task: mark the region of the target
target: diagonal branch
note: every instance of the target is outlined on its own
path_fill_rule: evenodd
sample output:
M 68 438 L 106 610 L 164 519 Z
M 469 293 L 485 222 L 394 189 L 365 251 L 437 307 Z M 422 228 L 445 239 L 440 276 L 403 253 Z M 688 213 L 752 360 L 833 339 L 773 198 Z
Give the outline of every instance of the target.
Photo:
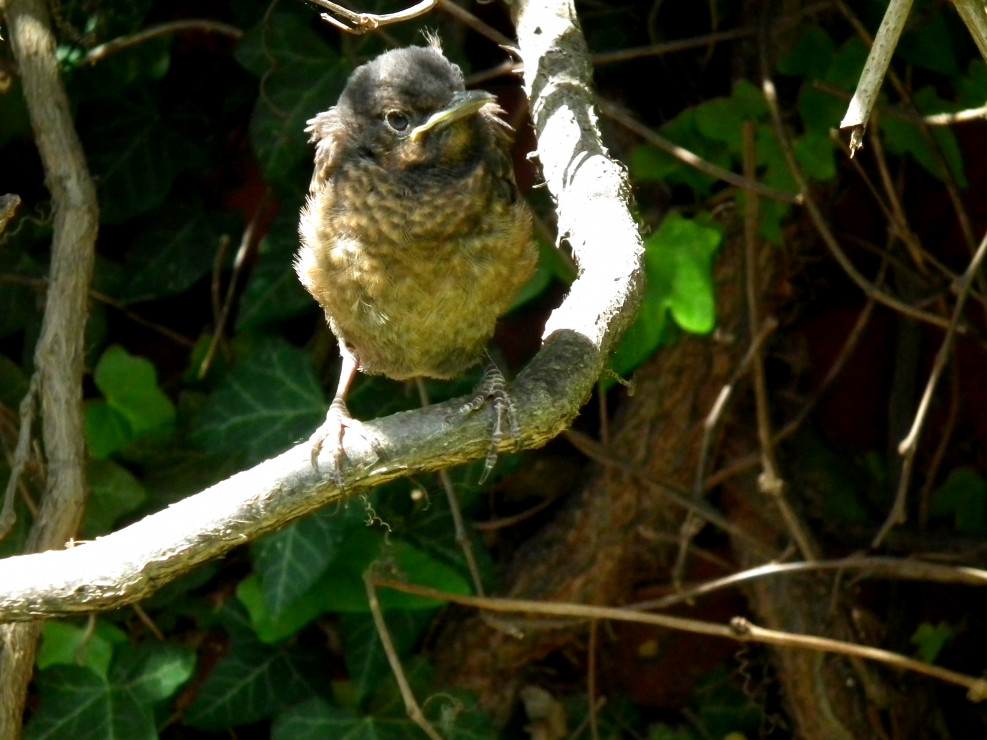
M 334 473 L 327 461 L 319 474 L 311 469 L 307 442 L 111 535 L 64 551 L 14 557 L 0 561 L 0 620 L 23 620 L 42 615 L 63 615 L 114 608 L 138 601 L 191 568 L 328 504 L 395 478 L 483 458 L 487 453 L 492 412 L 485 410 L 466 418 L 453 414 L 463 401 L 453 401 L 364 423 L 373 445 L 353 434 L 345 437 L 345 491 L 334 485 Z M 527 62 L 525 82 L 531 105 L 546 182 L 558 205 L 560 232 L 566 237 L 580 269 L 569 295 L 548 320 L 541 350 L 511 387 L 521 427 L 520 447 L 532 448 L 546 443 L 570 424 L 592 392 L 613 343 L 632 319 L 643 291 L 641 238 L 629 208 L 630 190 L 623 168 L 607 156 L 597 133 L 586 51 L 569 4 L 561 3 L 539 18 L 528 4 L 516 8 L 521 53 Z M 513 449 L 514 440 L 504 440 L 503 449 Z

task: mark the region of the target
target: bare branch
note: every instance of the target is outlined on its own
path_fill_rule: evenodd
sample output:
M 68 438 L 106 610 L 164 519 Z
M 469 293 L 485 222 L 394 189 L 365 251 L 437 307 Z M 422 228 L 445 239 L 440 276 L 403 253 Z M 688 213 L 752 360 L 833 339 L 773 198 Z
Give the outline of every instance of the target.
M 851 128 L 850 152 L 851 156 L 862 146 L 863 134 L 878 94 L 909 13 L 913 0 L 892 0 L 883 18 L 859 79 L 856 90 L 840 125 L 840 129 Z
M 63 615 L 114 608 L 138 601 L 191 568 L 332 502 L 392 479 L 483 458 L 488 450 L 492 411 L 486 410 L 449 421 L 463 401 L 456 400 L 364 424 L 375 445 L 354 435 L 345 438 L 345 493 L 337 489 L 329 460 L 318 474 L 312 470 L 307 442 L 111 535 L 66 551 L 22 556 L 0 561 L 0 620 L 22 620 L 41 615 Z M 606 353 L 631 320 L 643 293 L 641 236 L 629 209 L 629 188 L 623 168 L 608 157 L 596 132 L 585 47 L 577 58 L 561 54 L 557 45 L 570 26 L 544 24 L 542 34 L 527 20 L 520 47 L 528 62 L 527 83 L 548 187 L 558 200 L 560 225 L 580 267 L 570 295 L 548 319 L 542 349 L 511 386 L 521 428 L 520 447 L 540 447 L 568 426 L 589 396 L 603 368 Z M 503 450 L 514 450 L 514 440 L 504 440 Z
M 42 413 L 44 444 L 48 470 L 46 491 L 39 513 L 32 527 L 27 546 L 33 552 L 61 546 L 74 535 L 82 515 L 86 494 L 82 385 L 84 329 L 88 312 L 88 291 L 92 273 L 98 220 L 96 193 L 74 125 L 70 105 L 59 73 L 55 40 L 51 32 L 46 5 L 40 0 L 1 0 L 0 7 L 8 23 L 11 45 L 17 60 L 30 119 L 53 203 L 54 221 L 49 288 L 35 360 Z M 0 686 L 0 736 L 14 740 L 20 737 L 24 699 L 33 668 L 40 623 L 0 627 Z
M 331 11 L 349 22 L 350 26 L 328 13 L 322 13 L 322 19 L 342 30 L 356 34 L 363 34 L 377 29 L 381 26 L 406 21 L 425 14 L 432 10 L 441 0 L 422 0 L 412 7 L 405 10 L 389 14 L 375 14 L 355 12 L 345 7 L 327 0 L 312 0 L 312 2 Z
M 619 608 L 573 603 L 462 596 L 419 585 L 390 580 L 371 578 L 369 582 L 376 586 L 495 612 L 523 613 L 572 618 L 576 620 L 608 620 L 639 623 L 744 642 L 749 641 L 786 648 L 838 654 L 875 661 L 899 670 L 915 672 L 966 688 L 968 699 L 976 703 L 987 699 L 987 680 L 936 666 L 886 650 L 830 638 L 790 633 L 761 627 L 744 618 L 734 617 L 729 625 L 665 614 L 643 613 L 626 608 Z
M 102 61 L 112 55 L 155 38 L 184 31 L 192 31 L 214 33 L 225 35 L 235 40 L 240 40 L 243 35 L 243 31 L 235 26 L 217 21 L 206 19 L 187 19 L 154 25 L 134 34 L 117 38 L 95 47 L 86 54 L 85 62 L 92 64 Z

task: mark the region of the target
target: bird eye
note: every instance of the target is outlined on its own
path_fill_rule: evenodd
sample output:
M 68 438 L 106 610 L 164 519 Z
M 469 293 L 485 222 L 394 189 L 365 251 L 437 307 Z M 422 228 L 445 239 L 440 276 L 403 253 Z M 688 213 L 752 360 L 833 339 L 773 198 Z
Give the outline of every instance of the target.
M 385 113 L 385 120 L 389 127 L 395 131 L 400 133 L 406 130 L 410 122 L 408 116 L 399 111 L 392 110 Z

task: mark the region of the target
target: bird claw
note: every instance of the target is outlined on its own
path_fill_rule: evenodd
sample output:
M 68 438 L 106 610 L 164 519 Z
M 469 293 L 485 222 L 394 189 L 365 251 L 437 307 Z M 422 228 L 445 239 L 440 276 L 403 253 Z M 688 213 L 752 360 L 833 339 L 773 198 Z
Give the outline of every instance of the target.
M 333 478 L 338 488 L 343 489 L 343 481 L 342 470 L 345 458 L 343 443 L 344 430 L 349 428 L 365 439 L 367 435 L 362 431 L 362 423 L 351 416 L 344 402 L 334 399 L 327 412 L 325 420 L 310 438 L 311 447 L 311 465 L 318 473 L 319 469 L 319 456 L 328 441 L 332 447 L 333 461 Z
M 473 397 L 459 408 L 456 415 L 462 416 L 474 413 L 488 403 L 492 404 L 494 415 L 494 421 L 489 448 L 485 461 L 484 469 L 479 480 L 481 485 L 485 482 L 496 464 L 500 445 L 504 438 L 504 425 L 506 420 L 511 438 L 515 440 L 515 450 L 520 447 L 520 428 L 514 403 L 507 389 L 507 383 L 503 375 L 497 367 L 491 364 L 485 371 Z

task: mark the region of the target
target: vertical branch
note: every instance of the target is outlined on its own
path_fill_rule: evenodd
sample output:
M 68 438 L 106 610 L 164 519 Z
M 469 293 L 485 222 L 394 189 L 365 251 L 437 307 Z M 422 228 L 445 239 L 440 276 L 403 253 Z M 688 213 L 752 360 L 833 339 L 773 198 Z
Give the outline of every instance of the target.
M 59 74 L 53 38 L 46 8 L 42 0 L 0 0 L 0 8 L 6 18 L 11 46 L 16 56 L 30 118 L 52 198 L 54 222 L 50 275 L 42 329 L 35 356 L 42 411 L 44 443 L 48 465 L 46 494 L 27 543 L 30 550 L 39 551 L 60 547 L 75 534 L 82 512 L 86 494 L 84 435 L 81 382 L 88 289 L 92 273 L 98 214 L 95 189 L 73 124 L 68 98 Z M 0 738 L 20 738 L 24 698 L 32 671 L 40 622 L 4 626 L 0 632 L 0 686 Z
M 965 272 L 954 286 L 958 296 L 948 328 L 935 358 L 934 364 L 914 417 L 912 425 L 907 435 L 899 444 L 898 451 L 903 459 L 901 475 L 895 500 L 891 512 L 872 542 L 872 548 L 878 548 L 892 527 L 905 521 L 907 492 L 911 479 L 911 475 L 920 435 L 928 414 L 935 390 L 949 360 L 956 331 L 973 282 L 979 272 L 987 253 L 987 235 L 985 235 Z
M 752 357 L 751 368 L 756 411 L 758 436 L 761 450 L 761 473 L 758 480 L 759 489 L 774 501 L 791 536 L 805 560 L 819 559 L 818 549 L 796 513 L 789 504 L 775 453 L 768 398 L 768 390 L 762 352 L 758 338 L 762 335 L 759 291 L 757 245 L 757 231 L 760 217 L 758 193 L 748 189 L 744 194 L 745 288 L 752 346 Z M 743 170 L 745 178 L 754 179 L 756 175 L 755 131 L 753 122 L 748 120 L 744 124 L 743 137 Z

